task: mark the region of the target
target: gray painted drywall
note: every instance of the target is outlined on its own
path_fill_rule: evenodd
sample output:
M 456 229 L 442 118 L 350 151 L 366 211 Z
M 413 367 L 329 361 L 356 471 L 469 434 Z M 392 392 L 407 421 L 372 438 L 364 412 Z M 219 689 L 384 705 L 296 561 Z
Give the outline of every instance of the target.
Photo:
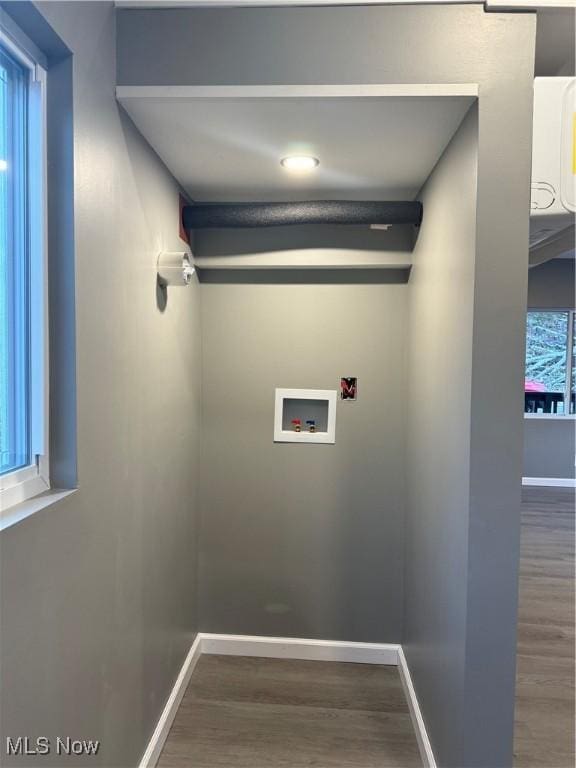
M 526 305 L 532 97 L 535 30 L 534 13 L 486 13 L 481 5 L 440 6 L 241 9 L 183 9 L 119 12 L 118 82 L 126 85 L 366 83 L 475 83 L 479 84 L 478 165 L 474 275 L 473 279 L 470 416 L 457 433 L 460 440 L 469 432 L 469 484 L 461 515 L 468 520 L 466 531 L 432 530 L 420 539 L 423 560 L 409 560 L 407 605 L 423 605 L 432 582 L 440 591 L 434 600 L 456 616 L 465 604 L 465 628 L 454 638 L 438 634 L 415 616 L 408 620 L 404 636 L 415 679 L 440 765 L 472 768 L 512 765 L 512 751 L 522 430 L 523 347 Z M 413 466 L 408 456 L 408 481 L 423 489 L 413 516 L 441 508 L 444 491 L 430 471 L 435 462 L 430 452 Z M 444 582 L 445 565 L 439 558 L 447 551 L 438 538 L 452 542 L 451 554 L 464 541 L 468 550 L 459 592 Z M 446 467 L 445 482 L 461 483 L 462 459 L 456 456 Z M 435 451 L 451 453 L 445 442 L 445 427 L 437 425 Z M 434 666 L 439 655 L 447 661 L 444 671 L 453 684 L 446 686 Z M 450 175 L 456 191 L 469 182 L 456 171 Z M 249 623 L 239 603 L 232 608 L 246 627 Z M 461 728 L 454 728 L 447 713 L 458 711 Z M 458 227 L 457 214 L 445 218 L 447 228 Z M 428 651 L 415 658 L 416 643 Z M 424 213 L 424 230 L 434 226 Z M 252 513 L 263 517 L 267 511 L 262 507 Z M 446 644 L 442 651 L 434 652 L 438 643 Z
M 53 89 L 49 97 L 63 103 L 67 78 L 73 77 L 73 117 L 68 106 L 64 118 L 69 133 L 53 137 L 64 154 L 52 158 L 51 170 L 63 185 L 70 185 L 73 159 L 76 290 L 76 371 L 69 351 L 53 363 L 65 372 L 51 378 L 66 412 L 59 435 L 66 447 L 59 482 L 75 484 L 75 466 L 66 461 L 74 419 L 74 378 L 77 382 L 78 490 L 68 498 L 3 531 L 0 537 L 1 656 L 1 734 L 101 739 L 98 757 L 68 759 L 65 765 L 136 766 L 160 714 L 196 630 L 195 607 L 195 507 L 200 419 L 200 383 L 199 286 L 170 290 L 164 312 L 157 307 L 155 263 L 159 249 L 178 249 L 178 190 L 172 178 L 115 103 L 115 15 L 112 3 L 41 3 L 40 10 L 75 55 L 62 59 L 62 44 L 55 45 L 49 76 Z M 69 271 L 58 295 L 66 297 L 66 345 L 73 337 L 70 302 L 73 280 L 70 259 L 72 212 L 65 208 L 51 230 L 51 267 Z M 38 13 L 28 5 L 9 4 L 4 8 L 47 40 L 56 41 Z M 2 737 L 2 765 L 63 766 L 63 756 L 7 758 Z M 71 199 L 70 186 L 59 200 Z
M 575 305 L 575 259 L 563 258 L 556 258 L 529 269 L 528 288 L 528 309 L 573 309 Z
M 441 757 L 441 766 L 463 766 L 466 708 L 469 704 L 466 683 L 467 586 L 470 491 L 471 432 L 472 332 L 473 328 L 477 165 L 477 109 L 472 109 L 421 193 L 426 215 L 413 256 L 414 260 L 409 285 L 408 381 L 406 487 L 406 584 L 404 646 L 436 754 Z
M 432 7 L 388 7 L 212 8 L 149 10 L 120 10 L 118 16 L 118 85 L 182 85 L 282 83 L 287 84 L 432 83 L 487 82 L 505 73 L 504 81 L 515 80 L 522 66 L 515 61 L 509 43 L 515 48 L 527 25 L 533 30 L 536 16 L 523 14 L 521 20 L 502 13 L 485 13 L 481 6 L 447 5 Z M 525 64 L 533 69 L 534 51 L 532 45 L 524 52 Z M 501 37 L 499 33 L 504 24 L 507 32 Z
M 574 459 L 575 453 L 575 423 L 573 419 L 526 418 L 524 424 L 524 456 L 523 473 L 525 477 L 556 478 L 573 478 L 575 473 Z M 528 285 L 528 309 L 573 309 L 575 305 L 574 297 L 575 283 L 575 265 L 573 259 L 554 259 L 530 269 Z
M 203 407 L 202 522 L 200 542 L 201 628 L 206 631 L 364 641 L 399 642 L 402 628 L 402 539 L 403 448 L 405 284 L 276 284 L 274 271 L 269 273 L 267 283 L 236 282 L 233 274 L 226 282 L 202 284 L 203 370 Z M 335 445 L 273 444 L 274 388 L 338 389 L 340 376 L 358 376 L 359 388 L 358 402 L 338 403 Z
M 528 478 L 560 478 L 567 479 L 575 477 L 575 419 L 564 419 L 526 418 L 524 426 L 524 476 Z

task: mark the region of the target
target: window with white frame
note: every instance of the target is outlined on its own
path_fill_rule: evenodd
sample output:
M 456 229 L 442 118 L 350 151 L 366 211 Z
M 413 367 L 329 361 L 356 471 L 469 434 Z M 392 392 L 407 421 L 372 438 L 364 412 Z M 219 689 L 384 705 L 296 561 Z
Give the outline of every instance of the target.
M 0 512 L 49 489 L 48 425 L 47 314 L 45 162 L 45 71 L 4 30 L 0 40 Z
M 576 370 L 575 354 L 576 312 L 572 310 L 563 311 L 559 310 L 549 311 L 528 311 L 527 320 L 525 381 L 525 413 L 539 415 L 570 416 L 576 412 Z

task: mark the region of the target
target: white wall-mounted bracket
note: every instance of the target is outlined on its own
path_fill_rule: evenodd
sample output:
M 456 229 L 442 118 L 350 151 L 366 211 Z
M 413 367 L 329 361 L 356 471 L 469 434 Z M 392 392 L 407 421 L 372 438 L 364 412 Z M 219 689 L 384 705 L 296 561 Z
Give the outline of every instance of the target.
M 191 255 L 187 252 L 163 252 L 158 255 L 157 268 L 158 279 L 161 285 L 166 286 L 185 286 L 189 285 L 195 270 L 191 263 Z

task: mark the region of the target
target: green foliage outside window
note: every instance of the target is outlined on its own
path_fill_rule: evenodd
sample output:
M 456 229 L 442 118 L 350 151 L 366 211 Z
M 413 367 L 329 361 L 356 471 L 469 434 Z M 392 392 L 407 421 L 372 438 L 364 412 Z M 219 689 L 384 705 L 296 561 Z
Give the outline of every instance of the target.
M 542 387 L 542 391 L 553 393 L 561 393 L 565 392 L 566 382 L 567 346 L 568 338 L 568 312 L 546 312 L 529 312 L 527 319 L 526 354 L 526 368 L 525 376 L 527 384 L 531 382 Z

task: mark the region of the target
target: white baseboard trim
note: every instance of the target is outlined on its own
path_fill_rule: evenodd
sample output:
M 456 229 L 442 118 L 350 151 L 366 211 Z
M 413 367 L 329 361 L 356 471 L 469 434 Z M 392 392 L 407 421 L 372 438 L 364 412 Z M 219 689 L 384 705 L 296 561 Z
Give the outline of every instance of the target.
M 202 633 L 202 653 L 270 658 L 346 662 L 387 665 L 397 665 L 399 644 L 385 644 L 290 638 L 279 638 L 260 636 L 250 636 Z
M 421 757 L 424 768 L 436 768 L 436 763 L 430 742 L 427 733 L 425 724 L 415 692 L 407 662 L 402 647 L 400 647 L 398 653 L 398 666 L 401 680 L 407 701 L 420 752 Z
M 556 487 L 567 487 L 576 488 L 576 478 L 554 478 L 532 477 L 522 477 L 522 486 L 533 486 Z
M 156 765 L 180 704 L 185 692 L 195 667 L 201 655 L 201 638 L 199 633 L 192 644 L 180 671 L 143 756 L 139 764 L 139 768 L 152 768 Z
M 437 768 L 402 647 L 398 644 L 388 644 L 317 640 L 309 639 L 198 633 L 188 653 L 145 752 L 139 764 L 139 768 L 154 768 L 157 762 L 195 667 L 201 655 L 228 655 L 300 660 L 329 661 L 398 666 L 424 768 Z

